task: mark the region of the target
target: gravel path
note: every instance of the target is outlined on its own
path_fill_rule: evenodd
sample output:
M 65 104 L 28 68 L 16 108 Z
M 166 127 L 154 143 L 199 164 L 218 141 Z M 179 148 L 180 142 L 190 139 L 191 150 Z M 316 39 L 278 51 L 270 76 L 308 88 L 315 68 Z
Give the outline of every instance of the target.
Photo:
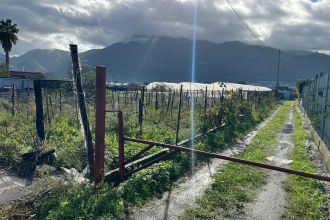
M 282 188 L 282 184 L 287 178 L 287 174 L 275 171 L 267 171 L 269 174 L 268 182 L 267 183 L 259 194 L 255 202 L 247 204 L 244 210 L 244 215 L 237 217 L 232 219 L 242 219 L 265 220 L 275 220 L 280 219 L 286 205 L 286 191 Z M 275 155 L 271 159 L 273 165 L 284 167 L 289 167 L 286 165 L 288 157 L 288 153 L 294 145 L 292 138 L 293 124 L 292 126 L 293 116 L 293 110 L 291 109 L 288 119 L 284 127 L 279 135 L 279 144 L 276 149 Z
M 212 184 L 213 180 L 212 177 L 227 161 L 216 159 L 211 159 L 209 164 L 203 167 L 196 172 L 192 178 L 184 178 L 174 187 L 169 191 L 164 193 L 161 199 L 155 199 L 151 201 L 138 210 L 133 211 L 133 214 L 124 218 L 124 219 L 141 220 L 156 220 L 177 219 L 186 209 L 194 206 L 197 197 L 202 194 L 205 189 Z M 277 112 L 277 109 L 271 116 L 261 123 L 252 131 L 241 140 L 236 143 L 233 147 L 221 153 L 222 155 L 233 156 L 241 151 L 248 145 L 258 132 Z

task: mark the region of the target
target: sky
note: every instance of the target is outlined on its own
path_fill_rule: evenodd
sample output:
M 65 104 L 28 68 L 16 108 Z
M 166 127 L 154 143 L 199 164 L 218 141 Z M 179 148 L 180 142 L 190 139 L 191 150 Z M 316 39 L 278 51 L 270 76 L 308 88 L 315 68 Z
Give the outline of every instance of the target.
M 127 41 L 136 35 L 153 36 L 164 36 L 192 38 L 194 3 L 198 6 L 197 25 L 197 39 L 219 42 L 236 40 L 253 44 L 262 44 L 283 49 L 306 50 L 325 52 L 330 52 L 330 0 L 228 0 L 252 31 L 253 35 L 240 20 L 230 7 L 226 0 L 0 0 L 0 19 L 12 18 L 13 22 L 18 24 L 20 31 L 18 35 L 19 40 L 12 50 L 12 55 L 20 55 L 32 49 L 55 49 L 69 50 L 69 43 L 77 43 L 80 51 L 109 46 L 113 43 L 121 41 Z

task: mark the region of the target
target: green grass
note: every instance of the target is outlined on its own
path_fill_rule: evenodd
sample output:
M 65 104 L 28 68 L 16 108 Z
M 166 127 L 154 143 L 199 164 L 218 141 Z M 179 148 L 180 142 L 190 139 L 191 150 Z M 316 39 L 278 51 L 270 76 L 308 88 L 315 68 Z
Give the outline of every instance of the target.
M 179 153 L 170 160 L 156 164 L 149 168 L 135 174 L 117 188 L 105 183 L 97 188 L 68 182 L 64 184 L 53 182 L 49 183 L 53 190 L 49 196 L 34 203 L 32 213 L 38 213 L 42 219 L 74 219 L 117 218 L 130 211 L 132 207 L 141 205 L 151 198 L 160 195 L 170 187 L 179 177 L 189 174 L 191 170 L 191 157 L 189 153 Z M 231 143 L 238 137 L 242 136 L 268 115 L 273 108 L 275 103 L 269 96 L 261 97 L 256 100 L 241 100 L 234 97 L 229 97 L 216 104 L 213 108 L 209 108 L 205 117 L 202 106 L 196 105 L 196 133 L 202 132 L 212 127 L 219 125 L 219 116 L 221 113 L 223 121 L 226 125 L 223 130 L 208 135 L 196 143 L 196 149 L 219 152 L 227 145 Z M 50 123 L 46 122 L 45 126 L 46 132 L 46 140 L 43 145 L 44 150 L 52 148 L 56 150 L 57 157 L 55 165 L 69 168 L 73 167 L 81 171 L 86 165 L 86 154 L 82 135 L 73 112 L 73 106 L 66 105 L 61 116 L 55 112 Z M 21 153 L 36 149 L 33 110 L 28 115 L 25 108 L 18 108 L 18 113 L 14 116 L 0 106 L 0 164 L 3 158 L 11 158 L 15 163 L 19 163 Z M 151 140 L 173 144 L 175 139 L 176 117 L 176 109 L 172 115 L 166 114 L 164 106 L 157 110 L 148 105 L 143 124 L 143 139 Z M 106 115 L 106 171 L 115 168 L 118 163 L 118 152 L 116 132 L 117 128 L 116 117 L 110 113 Z M 136 137 L 140 131 L 136 121 L 135 107 L 134 102 L 125 105 L 125 136 Z M 184 139 L 190 136 L 190 109 L 186 102 L 182 109 L 182 118 L 179 139 Z M 128 158 L 146 146 L 129 142 L 125 148 L 125 156 Z M 93 117 L 93 106 L 89 105 L 91 128 L 95 127 L 95 117 Z M 197 166 L 202 164 L 208 159 L 204 157 L 197 157 Z M 160 149 L 154 148 L 149 154 Z
M 303 177 L 290 175 L 285 185 L 285 189 L 287 190 L 288 200 L 288 208 L 282 216 L 286 219 L 327 219 L 328 214 L 327 203 L 328 198 L 326 194 L 324 184 L 319 181 Z M 304 125 L 299 111 L 296 109 L 294 119 L 294 132 L 293 134 L 295 146 L 291 153 L 290 158 L 294 161 L 291 166 L 292 169 L 312 173 L 316 173 L 316 168 L 314 162 L 309 156 L 310 149 L 306 142 L 308 139 L 308 135 L 304 129 Z
M 241 211 L 245 203 L 253 201 L 256 196 L 257 189 L 261 188 L 267 181 L 267 175 L 263 170 L 254 168 L 236 163 L 228 163 L 219 173 L 214 176 L 214 182 L 210 188 L 206 190 L 200 198 L 198 198 L 196 207 L 188 209 L 181 217 L 181 219 L 219 219 L 230 216 Z M 247 160 L 258 161 L 263 161 L 267 157 L 271 155 L 277 142 L 277 135 L 288 116 L 288 113 L 292 105 L 292 102 L 286 102 L 280 109 L 276 116 L 261 129 L 256 136 L 239 157 Z
M 179 153 L 171 160 L 162 162 L 135 174 L 120 186 L 115 188 L 108 184 L 104 184 L 97 188 L 74 184 L 68 185 L 57 184 L 53 185 L 53 191 L 52 195 L 36 203 L 35 207 L 37 211 L 43 218 L 52 219 L 70 219 L 74 218 L 89 219 L 100 219 L 119 218 L 130 211 L 132 207 L 141 205 L 152 197 L 159 196 L 171 186 L 180 176 L 187 175 L 191 171 L 190 153 Z M 196 143 L 196 148 L 209 151 L 218 151 L 224 148 L 225 145 L 231 142 L 237 137 L 244 134 L 263 118 L 267 116 L 271 110 L 271 106 L 267 106 L 268 111 L 250 113 L 247 117 L 237 117 L 240 111 L 249 108 L 244 103 L 234 102 L 226 104 L 226 111 L 231 112 L 232 117 L 227 113 L 225 119 L 229 121 L 234 117 L 237 123 L 227 124 L 226 129 L 215 134 L 210 134 Z M 197 157 L 199 165 L 208 158 L 203 158 Z M 153 136 L 154 139 L 160 138 L 164 142 L 164 137 L 159 137 Z M 150 134 L 146 138 L 150 138 L 155 134 Z M 147 125 L 145 131 L 149 129 Z

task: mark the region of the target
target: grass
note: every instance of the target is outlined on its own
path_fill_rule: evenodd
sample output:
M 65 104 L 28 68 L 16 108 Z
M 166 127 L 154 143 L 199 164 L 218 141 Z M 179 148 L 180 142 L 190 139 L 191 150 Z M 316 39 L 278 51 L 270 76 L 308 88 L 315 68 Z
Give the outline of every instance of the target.
M 267 174 L 262 170 L 243 165 L 236 163 L 228 163 L 219 173 L 214 176 L 214 182 L 210 188 L 206 190 L 200 198 L 198 198 L 196 207 L 188 209 L 185 212 L 181 217 L 181 219 L 220 219 L 224 217 L 228 217 L 239 212 L 243 209 L 245 203 L 251 202 L 255 199 L 257 190 L 267 182 Z M 258 133 L 256 136 L 239 157 L 248 160 L 261 162 L 267 157 L 271 155 L 277 142 L 277 135 L 286 120 L 292 104 L 291 102 L 285 102 L 273 119 L 266 124 Z
M 141 205 L 151 198 L 156 196 L 160 196 L 164 191 L 168 190 L 172 183 L 177 180 L 180 176 L 187 175 L 191 169 L 190 153 L 178 153 L 173 159 L 156 164 L 149 168 L 136 173 L 120 186 L 115 188 L 110 185 L 105 183 L 97 188 L 79 185 L 75 184 L 71 185 L 65 185 L 61 184 L 53 185 L 53 193 L 48 197 L 39 201 L 35 205 L 36 209 L 40 216 L 49 219 L 70 219 L 75 218 L 90 219 L 118 219 L 130 211 L 132 207 Z M 226 105 L 228 113 L 230 111 L 235 119 L 231 119 L 227 114 L 224 120 L 230 121 L 234 120 L 238 123 L 227 124 L 225 131 L 220 131 L 215 134 L 208 135 L 203 139 L 196 143 L 196 148 L 211 151 L 218 151 L 222 149 L 227 141 L 232 142 L 234 138 L 245 133 L 255 125 L 260 120 L 268 115 L 271 109 L 268 105 L 268 111 L 264 111 L 259 113 L 255 112 L 246 117 L 236 117 L 238 110 L 244 110 L 247 106 L 237 102 L 233 102 Z M 205 161 L 205 158 L 201 158 L 197 157 L 199 162 Z
M 52 188 L 52 192 L 45 198 L 37 201 L 27 211 L 38 214 L 42 219 L 101 219 L 118 218 L 129 212 L 132 207 L 141 205 L 151 198 L 160 195 L 170 187 L 172 183 L 180 177 L 189 174 L 191 169 L 190 154 L 180 153 L 170 160 L 156 164 L 149 168 L 134 174 L 129 180 L 117 187 L 105 183 L 96 188 L 86 185 L 81 185 L 69 182 L 63 183 L 49 182 L 48 185 Z M 221 151 L 226 145 L 245 133 L 269 114 L 275 104 L 271 98 L 266 96 L 256 100 L 241 100 L 234 97 L 227 98 L 208 110 L 206 117 L 201 105 L 196 113 L 196 132 L 201 132 L 217 125 L 220 113 L 226 127 L 221 131 L 209 135 L 196 143 L 196 148 L 209 151 Z M 55 148 L 57 157 L 55 166 L 73 167 L 81 171 L 86 165 L 86 155 L 83 142 L 83 138 L 76 119 L 72 113 L 73 107 L 66 104 L 62 115 L 54 114 L 49 124 L 46 120 L 46 140 L 43 145 L 44 149 Z M 10 158 L 18 163 L 20 159 L 20 153 L 30 151 L 35 148 L 34 121 L 33 112 L 28 115 L 23 108 L 14 117 L 6 110 L 0 113 L 0 157 L 0 162 L 5 158 Z M 171 144 L 175 140 L 176 112 L 172 115 L 166 114 L 164 106 L 156 111 L 152 106 L 148 106 L 143 125 L 143 139 L 152 140 Z M 117 128 L 116 119 L 113 115 L 107 113 L 106 122 L 106 170 L 116 168 L 118 161 L 118 156 L 116 132 Z M 125 107 L 125 134 L 135 138 L 139 132 L 134 111 L 134 103 L 128 103 Z M 189 106 L 185 104 L 182 110 L 182 121 L 179 139 L 181 140 L 190 136 Z M 129 157 L 139 151 L 143 145 L 131 143 L 125 149 L 125 155 Z M 208 158 L 197 157 L 199 165 Z M 95 127 L 95 118 L 91 116 L 91 128 Z M 16 212 L 14 207 L 12 211 L 6 211 L 7 215 Z M 0 209 L 0 216 L 4 216 L 3 211 Z M 153 151 L 159 150 L 156 147 Z
M 328 198 L 325 191 L 325 187 L 323 183 L 319 181 L 299 176 L 290 175 L 285 185 L 285 189 L 287 190 L 288 200 L 288 208 L 282 216 L 286 219 L 327 219 L 328 213 L 327 206 Z M 317 172 L 316 167 L 313 161 L 309 156 L 310 148 L 306 143 L 308 140 L 308 135 L 305 130 L 303 121 L 299 111 L 296 108 L 294 119 L 294 132 L 293 134 L 295 146 L 291 153 L 290 158 L 294 161 L 291 166 L 292 169 L 312 173 Z

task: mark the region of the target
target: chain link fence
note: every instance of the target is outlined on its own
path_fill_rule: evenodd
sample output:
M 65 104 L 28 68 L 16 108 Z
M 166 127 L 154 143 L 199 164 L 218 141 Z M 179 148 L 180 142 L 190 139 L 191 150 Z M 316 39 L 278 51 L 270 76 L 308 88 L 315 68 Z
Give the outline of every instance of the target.
M 330 146 L 330 126 L 329 107 L 329 81 L 330 77 L 329 73 L 325 74 L 326 73 L 319 73 L 312 79 L 304 81 L 303 86 L 301 91 L 302 105 L 311 121 L 315 129 L 321 138 L 329 148 Z

